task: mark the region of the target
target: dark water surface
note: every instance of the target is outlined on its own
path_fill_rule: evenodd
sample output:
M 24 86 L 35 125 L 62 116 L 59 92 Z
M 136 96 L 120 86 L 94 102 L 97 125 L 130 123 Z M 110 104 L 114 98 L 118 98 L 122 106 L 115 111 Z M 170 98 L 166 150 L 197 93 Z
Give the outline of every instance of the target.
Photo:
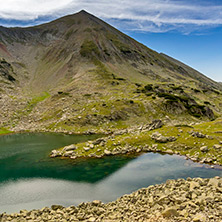
M 95 138 L 95 136 L 78 136 L 48 133 L 40 134 L 42 133 L 27 134 L 20 134 L 0 136 L 0 213 L 5 211 L 9 213 L 18 211 L 22 209 L 36 209 L 55 204 L 61 204 L 65 206 L 74 205 L 84 201 L 90 201 L 97 199 L 107 202 L 114 200 L 122 195 L 150 185 L 164 182 L 168 179 L 172 179 L 192 177 L 207 177 L 222 176 L 222 170 L 210 169 L 203 165 L 197 164 L 175 155 L 165 155 L 150 153 L 144 154 L 136 158 L 128 157 L 109 157 L 102 159 L 95 159 L 84 161 L 53 159 L 49 158 L 49 153 L 53 149 L 73 143 L 84 141 Z

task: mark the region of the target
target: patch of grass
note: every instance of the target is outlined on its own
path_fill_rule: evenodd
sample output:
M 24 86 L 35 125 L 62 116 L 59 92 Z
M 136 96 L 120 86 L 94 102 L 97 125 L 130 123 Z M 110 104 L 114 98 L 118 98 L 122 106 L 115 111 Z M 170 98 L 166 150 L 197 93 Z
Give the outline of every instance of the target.
M 36 96 L 31 99 L 28 103 L 26 108 L 28 112 L 31 112 L 34 107 L 40 102 L 44 101 L 46 98 L 50 97 L 50 94 L 47 92 L 42 93 L 40 96 Z
M 120 149 L 131 146 L 131 147 L 135 147 L 152 146 L 153 144 L 157 144 L 157 149 L 162 152 L 164 152 L 169 149 L 182 155 L 187 155 L 194 156 L 199 159 L 208 158 L 217 159 L 217 163 L 222 164 L 222 157 L 221 159 L 222 150 L 214 150 L 213 146 L 220 143 L 218 142 L 222 140 L 222 135 L 215 134 L 214 131 L 222 128 L 222 122 L 218 121 L 209 122 L 197 125 L 195 125 L 193 129 L 191 129 L 185 125 L 175 126 L 163 126 L 162 128 L 151 131 L 145 132 L 131 133 L 127 133 L 113 137 L 107 140 L 105 146 L 98 145 L 93 149 L 89 151 L 85 152 L 83 147 L 85 147 L 85 143 L 77 144 L 78 149 L 78 153 L 84 156 L 90 153 L 96 153 L 97 155 L 101 153 L 106 149 L 112 151 L 117 147 Z M 164 143 L 159 143 L 153 140 L 151 136 L 154 132 L 158 132 L 164 136 L 173 136 L 177 138 L 177 140 L 172 142 Z M 210 136 L 210 138 L 200 138 L 194 137 L 189 133 L 192 131 L 196 131 L 201 132 Z M 201 152 L 200 149 L 203 146 L 208 146 L 209 150 L 208 152 Z M 97 150 L 100 150 L 98 154 Z
M 124 54 L 128 54 L 132 53 L 131 49 L 130 48 L 127 44 L 124 44 L 120 39 L 119 40 L 117 36 L 109 32 L 108 33 L 107 31 L 106 36 L 116 47 L 118 49 Z
M 96 56 L 100 57 L 100 53 L 98 48 L 96 44 L 92 41 L 88 40 L 85 40 L 81 46 L 80 52 L 81 56 L 89 58 L 93 58 L 91 57 Z
M 213 120 L 215 117 L 213 112 L 210 108 L 205 105 L 196 104 L 198 103 L 193 99 L 186 96 L 179 96 L 169 93 L 157 93 L 158 97 L 162 97 L 166 99 L 168 103 L 179 102 L 177 103 L 181 102 L 187 110 L 189 114 L 195 117 L 199 118 L 205 116 L 209 118 L 211 120 Z
M 6 128 L 0 128 L 0 135 L 2 134 L 6 134 L 11 133 L 13 132 L 11 131 Z

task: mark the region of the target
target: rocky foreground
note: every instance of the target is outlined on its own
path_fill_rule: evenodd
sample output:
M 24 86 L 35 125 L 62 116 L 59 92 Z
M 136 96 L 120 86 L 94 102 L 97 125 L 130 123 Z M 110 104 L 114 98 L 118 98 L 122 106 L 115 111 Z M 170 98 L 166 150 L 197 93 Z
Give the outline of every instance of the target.
M 146 188 L 143 188 L 131 194 L 123 196 L 116 200 L 116 201 L 105 204 L 97 200 L 89 203 L 82 203 L 76 207 L 72 206 L 65 208 L 58 205 L 54 205 L 50 208 L 46 207 L 40 210 L 35 210 L 29 211 L 23 210 L 18 213 L 8 215 L 4 213 L 0 215 L 0 219 L 2 222 L 9 221 L 67 221 L 86 221 L 90 222 L 99 221 L 148 221 L 175 221 L 177 222 L 182 221 L 205 222 L 222 222 L 222 178 L 218 177 L 209 179 L 195 178 L 194 179 L 188 178 L 187 179 L 169 180 L 164 184 L 157 185 Z

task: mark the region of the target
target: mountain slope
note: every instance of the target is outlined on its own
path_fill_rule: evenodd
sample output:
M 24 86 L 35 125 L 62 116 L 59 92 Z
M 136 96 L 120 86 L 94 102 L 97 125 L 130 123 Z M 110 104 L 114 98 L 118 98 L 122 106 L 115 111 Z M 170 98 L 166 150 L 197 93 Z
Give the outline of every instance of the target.
M 8 127 L 13 130 L 30 129 L 66 130 L 75 131 L 93 129 L 97 131 L 108 130 L 114 128 L 122 128 L 156 118 L 163 118 L 167 115 L 166 121 L 199 121 L 203 119 L 212 119 L 221 114 L 222 109 L 221 98 L 221 85 L 208 78 L 191 68 L 165 55 L 157 53 L 141 44 L 99 19 L 82 10 L 77 14 L 66 16 L 46 24 L 25 28 L 10 28 L 0 27 L 0 56 L 7 66 L 7 72 L 5 66 L 0 68 L 1 98 L 0 102 L 2 106 L 0 127 Z

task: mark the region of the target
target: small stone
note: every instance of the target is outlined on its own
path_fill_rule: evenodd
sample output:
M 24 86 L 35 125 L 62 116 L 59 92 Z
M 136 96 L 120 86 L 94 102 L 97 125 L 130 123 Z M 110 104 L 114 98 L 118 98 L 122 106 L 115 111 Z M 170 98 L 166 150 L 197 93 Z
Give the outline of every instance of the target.
M 218 187 L 219 183 L 219 180 L 216 178 L 210 178 L 208 184 L 209 185 L 211 185 L 215 187 Z
M 169 208 L 165 209 L 162 213 L 163 217 L 167 217 L 178 216 L 179 214 L 175 208 Z
M 212 147 L 215 149 L 221 149 L 222 147 L 221 145 L 217 144 L 216 144 Z
M 104 150 L 104 154 L 107 155 L 111 155 L 111 151 L 107 150 Z
M 169 149 L 165 151 L 167 152 L 165 153 L 171 154 L 175 153 L 171 150 Z
M 90 148 L 89 147 L 85 147 L 83 148 L 86 152 L 90 150 Z
M 209 151 L 208 146 L 202 146 L 200 149 L 201 152 L 208 152 Z
M 53 205 L 52 204 L 51 209 L 55 211 L 59 209 L 60 210 L 62 210 L 64 207 L 60 205 Z
M 99 200 L 95 200 L 93 202 L 92 200 L 92 204 L 95 206 L 100 205 L 103 203 Z
M 199 213 L 195 215 L 193 219 L 193 222 L 204 222 L 208 219 L 206 217 L 203 213 Z
M 93 146 L 95 145 L 91 144 L 89 145 L 90 149 L 93 149 L 95 147 Z

